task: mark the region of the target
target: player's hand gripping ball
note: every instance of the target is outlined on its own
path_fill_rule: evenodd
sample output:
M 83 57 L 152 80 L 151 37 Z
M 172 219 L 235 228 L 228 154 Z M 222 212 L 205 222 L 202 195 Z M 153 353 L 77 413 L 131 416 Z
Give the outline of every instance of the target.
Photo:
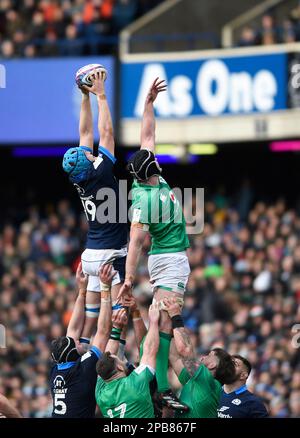
M 107 76 L 107 71 L 102 64 L 89 64 L 79 69 L 76 73 L 75 80 L 79 88 L 83 85 L 90 87 L 92 86 L 92 81 L 91 74 L 95 72 L 95 71 L 99 71 L 104 73 L 104 81 L 106 80 Z

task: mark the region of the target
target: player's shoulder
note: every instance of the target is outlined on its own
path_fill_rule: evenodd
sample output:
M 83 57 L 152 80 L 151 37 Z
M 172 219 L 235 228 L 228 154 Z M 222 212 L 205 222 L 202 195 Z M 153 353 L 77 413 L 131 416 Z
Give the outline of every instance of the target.
M 144 364 L 141 364 L 137 367 L 136 367 L 128 377 L 129 380 L 142 379 L 146 378 L 149 379 L 149 378 L 152 379 L 155 375 L 155 369 L 148 365 Z
M 161 176 L 158 176 L 158 181 L 160 186 L 168 186 L 169 188 L 169 185 L 165 179 Z
M 143 206 L 147 205 L 149 201 L 150 201 L 152 196 L 151 191 L 145 186 L 137 185 L 132 187 L 132 201 L 133 205 L 138 204 L 142 206 Z
M 257 405 L 263 405 L 263 402 L 261 398 L 257 395 L 248 390 L 244 393 L 243 398 L 245 403 L 249 403 Z
M 80 362 L 82 363 L 88 360 L 90 360 L 92 359 L 97 361 L 102 356 L 102 352 L 95 346 L 93 345 L 86 353 L 79 358 Z
M 242 398 L 246 400 L 257 400 L 260 398 L 257 396 L 252 392 L 247 389 L 247 390 L 244 391 L 239 394 L 238 395 Z
M 217 391 L 221 394 L 222 388 L 222 386 L 218 380 L 216 380 L 212 374 L 204 364 L 199 364 L 198 368 L 192 378 L 200 384 L 201 382 L 201 385 L 205 384 L 206 386 L 210 388 L 210 390 Z
M 199 363 L 199 365 L 194 375 L 195 378 L 197 378 L 199 377 L 214 381 L 216 381 L 215 380 L 212 374 L 204 364 Z

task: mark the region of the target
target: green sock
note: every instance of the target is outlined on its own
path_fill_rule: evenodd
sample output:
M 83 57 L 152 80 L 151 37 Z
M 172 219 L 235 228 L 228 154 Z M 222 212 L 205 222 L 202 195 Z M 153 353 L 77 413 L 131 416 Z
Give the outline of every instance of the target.
M 159 351 L 158 349 L 156 364 L 156 377 L 158 388 L 158 392 L 163 392 L 169 389 L 168 374 L 168 370 L 169 354 L 171 339 L 172 339 L 171 335 L 161 332 L 159 334 L 160 340 Z M 141 343 L 140 350 L 140 358 L 143 353 L 143 348 L 145 337 Z

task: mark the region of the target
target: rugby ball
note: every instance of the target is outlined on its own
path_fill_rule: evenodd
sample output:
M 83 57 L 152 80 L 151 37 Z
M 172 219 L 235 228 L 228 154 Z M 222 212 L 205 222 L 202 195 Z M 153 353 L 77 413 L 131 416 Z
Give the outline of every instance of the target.
M 91 87 L 92 85 L 91 75 L 96 71 L 100 71 L 104 72 L 104 80 L 106 80 L 107 76 L 107 71 L 102 64 L 89 64 L 79 69 L 76 73 L 75 79 L 76 83 L 79 87 L 83 85 L 85 85 Z

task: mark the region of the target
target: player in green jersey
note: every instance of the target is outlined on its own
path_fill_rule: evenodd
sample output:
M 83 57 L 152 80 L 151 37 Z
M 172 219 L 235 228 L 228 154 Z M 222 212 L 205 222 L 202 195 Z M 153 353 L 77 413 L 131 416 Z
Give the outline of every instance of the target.
M 154 418 L 154 412 L 149 385 L 155 375 L 156 357 L 159 346 L 159 333 L 158 329 L 160 313 L 158 304 L 152 304 L 149 310 L 149 329 L 145 339 L 143 354 L 139 366 L 129 376 L 127 366 L 117 356 L 107 352 L 101 357 L 96 366 L 98 377 L 95 394 L 97 403 L 102 413 L 105 418 Z
M 123 297 L 131 293 L 132 288 L 143 244 L 148 231 L 151 236 L 152 244 L 148 261 L 149 274 L 154 293 L 154 302 L 162 303 L 165 297 L 175 296 L 183 303 L 183 296 L 190 271 L 186 250 L 189 246 L 189 241 L 186 232 L 186 225 L 181 207 L 173 192 L 167 183 L 161 176 L 161 169 L 155 157 L 155 120 L 153 104 L 159 93 L 166 90 L 166 82 L 157 78 L 153 83 L 146 98 L 141 131 L 141 147 L 128 162 L 128 169 L 134 178 L 132 189 L 132 220 L 128 253 L 126 265 L 126 278 L 117 298 Z M 160 325 L 160 346 L 157 358 L 157 367 L 156 374 L 158 389 L 161 395 L 162 404 L 175 409 L 185 409 L 184 405 L 180 404 L 170 389 L 167 376 L 169 351 L 172 331 L 171 321 L 167 313 L 163 310 Z
M 174 338 L 174 343 L 172 342 L 170 354 L 170 362 L 183 387 L 180 395 L 179 400 L 190 408 L 188 412 L 175 415 L 181 418 L 214 418 L 218 416 L 217 411 L 221 394 L 222 385 L 232 383 L 236 378 L 236 372 L 234 360 L 231 355 L 221 348 L 215 348 L 205 355 L 203 355 L 197 360 L 193 347 L 187 332 L 184 327 L 183 321 L 181 315 L 181 308 L 175 300 L 171 299 L 165 299 L 164 303 L 172 322 Z

